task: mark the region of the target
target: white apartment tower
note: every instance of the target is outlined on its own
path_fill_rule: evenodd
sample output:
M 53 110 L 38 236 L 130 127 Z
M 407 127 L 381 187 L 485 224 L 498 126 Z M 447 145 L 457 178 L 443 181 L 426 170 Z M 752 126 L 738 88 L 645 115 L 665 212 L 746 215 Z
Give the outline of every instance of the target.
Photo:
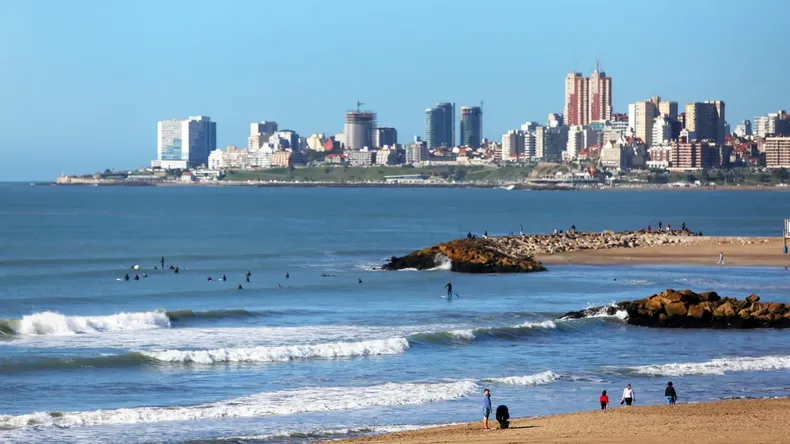
M 167 169 L 186 169 L 208 164 L 209 154 L 216 149 L 216 122 L 212 122 L 209 116 L 191 116 L 185 120 L 174 120 L 158 121 L 157 126 L 157 160 L 152 162 L 152 166 Z

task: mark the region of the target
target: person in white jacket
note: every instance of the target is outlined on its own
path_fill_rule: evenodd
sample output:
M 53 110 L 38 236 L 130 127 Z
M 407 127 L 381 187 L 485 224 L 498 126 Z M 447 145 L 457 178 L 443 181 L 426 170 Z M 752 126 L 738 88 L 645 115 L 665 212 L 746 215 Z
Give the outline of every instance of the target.
M 625 389 L 624 388 L 623 394 L 621 400 L 621 404 L 625 403 L 627 406 L 631 406 L 634 401 L 635 403 L 635 395 L 630 384 L 629 383 Z

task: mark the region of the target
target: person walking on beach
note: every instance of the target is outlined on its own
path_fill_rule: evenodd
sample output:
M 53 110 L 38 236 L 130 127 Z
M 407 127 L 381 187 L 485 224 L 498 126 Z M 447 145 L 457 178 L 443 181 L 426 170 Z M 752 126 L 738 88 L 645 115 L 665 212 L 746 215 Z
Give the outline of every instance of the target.
M 669 405 L 673 405 L 676 404 L 677 399 L 677 395 L 672 382 L 670 381 L 665 389 L 665 396 Z
M 447 297 L 448 299 L 452 299 L 453 293 L 452 289 L 452 285 L 450 281 L 449 280 L 445 286 L 445 287 L 447 290 Z
M 487 387 L 483 392 L 484 395 L 483 400 L 483 411 L 484 415 L 483 422 L 484 430 L 486 431 L 490 430 L 489 425 L 489 416 L 492 409 L 492 405 L 490 397 L 490 391 Z
M 662 229 L 662 223 L 660 220 L 658 223 L 658 228 L 660 232 Z
M 627 406 L 631 406 L 634 401 L 635 403 L 635 395 L 630 384 L 627 384 L 627 387 L 624 389 L 623 394 L 621 401 L 621 404 L 625 403 Z
M 520 224 L 520 235 L 522 236 L 524 235 L 523 230 L 523 224 Z
M 720 252 L 719 259 L 717 264 L 724 265 L 724 256 L 723 252 Z
M 599 399 L 601 408 L 603 410 L 608 409 L 609 401 L 606 390 L 603 390 L 601 395 Z

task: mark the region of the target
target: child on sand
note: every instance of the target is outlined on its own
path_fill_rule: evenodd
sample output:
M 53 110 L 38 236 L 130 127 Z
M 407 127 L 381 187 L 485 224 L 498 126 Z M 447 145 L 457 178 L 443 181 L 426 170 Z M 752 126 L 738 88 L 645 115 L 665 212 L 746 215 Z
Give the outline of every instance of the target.
M 489 416 L 491 412 L 492 406 L 490 396 L 490 391 L 486 388 L 483 393 L 484 394 L 483 405 L 483 410 L 484 416 L 483 420 L 484 430 L 490 430 L 489 425 Z
M 673 382 L 669 381 L 665 390 L 665 396 L 669 405 L 673 405 L 676 404 L 677 399 L 677 395 L 672 383 Z
M 607 395 L 607 391 L 605 390 L 604 389 L 599 399 L 601 408 L 603 410 L 608 409 L 609 399 Z

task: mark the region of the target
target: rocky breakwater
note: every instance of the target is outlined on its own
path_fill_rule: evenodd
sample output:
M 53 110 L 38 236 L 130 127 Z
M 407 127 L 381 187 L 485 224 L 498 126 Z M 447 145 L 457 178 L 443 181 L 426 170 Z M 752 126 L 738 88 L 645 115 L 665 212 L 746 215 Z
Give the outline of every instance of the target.
M 530 255 L 515 254 L 507 249 L 503 248 L 503 244 L 495 238 L 476 238 L 455 240 L 412 252 L 405 256 L 399 257 L 394 256 L 381 268 L 385 270 L 393 270 L 412 269 L 423 270 L 447 267 L 449 270 L 468 273 L 517 273 L 546 271 L 545 267 Z
M 606 313 L 612 315 L 623 309 L 628 314 L 627 323 L 633 325 L 651 327 L 680 328 L 722 328 L 739 329 L 762 328 L 790 328 L 790 304 L 774 303 L 761 303 L 759 296 L 753 294 L 742 300 L 726 297 L 722 298 L 715 292 L 696 293 L 690 290 L 678 290 L 669 289 L 641 300 L 620 302 L 609 307 L 599 307 L 568 313 L 562 318 L 586 318 L 592 313 Z
M 493 238 L 500 248 L 516 255 L 530 256 L 551 255 L 559 253 L 584 250 L 599 250 L 621 248 L 652 247 L 666 245 L 676 245 L 691 244 L 697 235 L 685 230 L 659 231 L 643 232 L 639 231 L 631 232 L 614 232 L 609 230 L 601 232 L 568 232 L 560 234 L 536 234 Z

